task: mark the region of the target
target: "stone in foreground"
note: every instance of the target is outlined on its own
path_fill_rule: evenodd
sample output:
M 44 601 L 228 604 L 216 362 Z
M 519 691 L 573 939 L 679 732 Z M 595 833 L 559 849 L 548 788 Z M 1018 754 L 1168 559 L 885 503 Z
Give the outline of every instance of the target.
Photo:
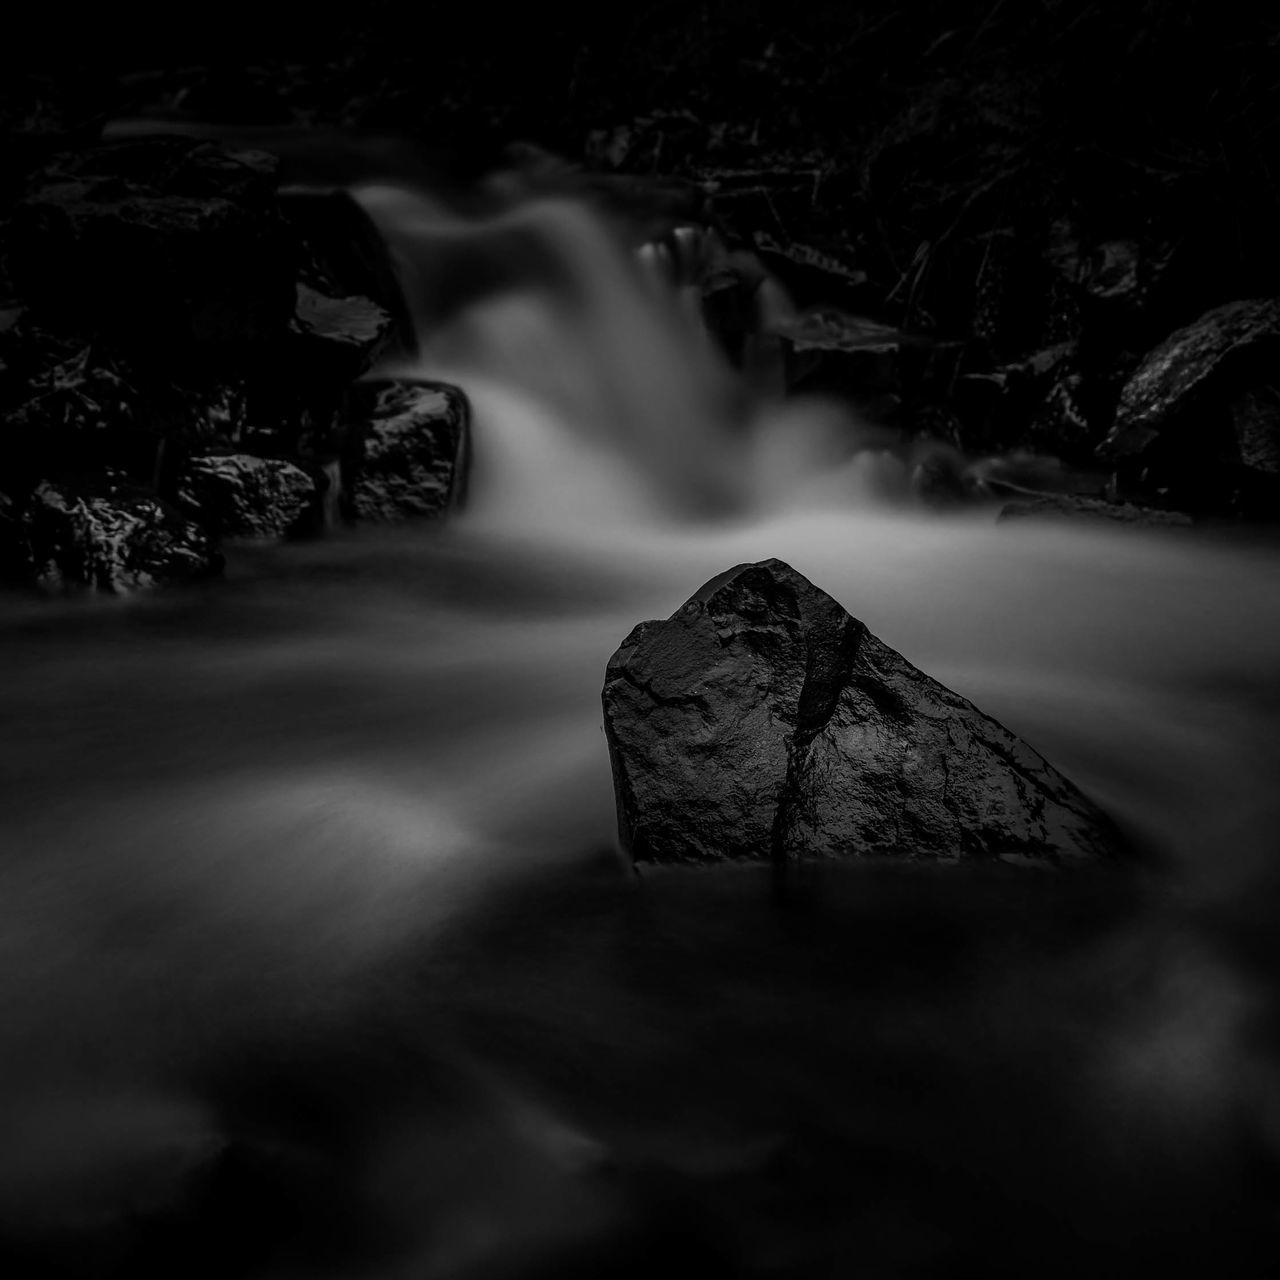
M 623 847 L 636 862 L 685 863 L 772 861 L 871 855 L 949 861 L 987 859 L 1055 864 L 1099 861 L 1123 856 L 1123 841 L 1109 819 L 1035 751 L 967 701 L 919 671 L 789 565 L 772 560 L 736 567 L 705 584 L 671 619 L 637 625 L 608 663 L 603 699 Z

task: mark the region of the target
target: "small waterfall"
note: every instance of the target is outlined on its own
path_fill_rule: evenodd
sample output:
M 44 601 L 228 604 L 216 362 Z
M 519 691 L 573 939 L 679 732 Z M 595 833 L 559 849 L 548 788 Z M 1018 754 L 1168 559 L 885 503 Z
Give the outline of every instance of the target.
M 668 614 L 702 581 L 733 563 L 775 555 L 788 560 L 919 665 L 1009 723 L 1159 846 L 1185 854 L 1213 843 L 1224 816 L 1268 805 L 1239 794 L 1265 775 L 1270 702 L 1235 698 L 1239 690 L 1268 686 L 1280 647 L 1280 579 L 1270 552 L 1215 545 L 1185 532 L 995 526 L 989 508 L 946 516 L 924 510 L 906 494 L 904 465 L 877 447 L 877 436 L 834 404 L 751 402 L 673 291 L 655 291 L 609 225 L 570 200 L 520 204 L 488 218 L 462 220 L 404 188 L 363 189 L 361 198 L 409 269 L 405 287 L 422 324 L 422 356 L 413 373 L 459 380 L 474 401 L 476 448 L 472 508 L 458 533 L 505 532 L 548 559 L 571 555 L 574 574 L 641 575 L 666 587 L 651 609 Z M 637 598 L 630 620 L 648 615 Z
M 382 185 L 359 192 L 399 259 L 422 350 L 408 374 L 457 380 L 475 406 L 471 505 L 448 526 L 365 530 L 232 555 L 227 580 L 206 590 L 122 601 L 3 605 L 0 780 L 0 1248 L 71 1249 L 72 1274 L 97 1277 L 98 1223 L 143 1222 L 167 1196 L 230 1185 L 209 1230 L 251 1274 L 482 1280 L 672 1268 L 670 1251 L 724 1274 L 1073 1276 L 1114 1259 L 1122 1274 L 1195 1262 L 1219 1275 L 1255 1275 L 1234 1254 L 1273 1240 L 1274 1108 L 1276 833 L 1280 732 L 1280 562 L 1274 550 L 1190 533 L 994 524 L 989 510 L 938 516 L 905 500 L 902 467 L 836 406 L 754 400 L 609 223 L 571 200 L 543 199 L 465 218 L 419 190 Z M 599 700 L 606 659 L 637 620 L 668 615 L 715 572 L 768 555 L 788 560 L 907 657 L 1027 738 L 1167 860 L 1162 879 L 1128 888 L 1082 880 L 881 879 L 831 872 L 816 894 L 779 907 L 752 877 L 627 880 L 614 855 L 614 812 Z M 297 1231 L 255 1271 L 241 1218 Z

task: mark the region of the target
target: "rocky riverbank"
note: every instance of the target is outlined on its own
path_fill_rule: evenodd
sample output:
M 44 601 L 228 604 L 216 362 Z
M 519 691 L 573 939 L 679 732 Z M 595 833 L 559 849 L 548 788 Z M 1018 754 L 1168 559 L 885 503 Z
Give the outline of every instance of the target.
M 764 395 L 816 392 L 847 404 L 905 460 L 915 492 L 933 504 L 987 502 L 1008 516 L 1065 514 L 1140 523 L 1273 522 L 1280 507 L 1280 415 L 1271 372 L 1280 343 L 1280 267 L 1269 232 L 1280 191 L 1254 160 L 1276 128 L 1262 63 L 1248 76 L 1271 31 L 1194 5 L 1178 16 L 1044 5 L 1037 24 L 963 5 L 925 41 L 935 5 L 908 31 L 888 6 L 866 5 L 855 19 L 815 3 L 785 32 L 771 29 L 754 5 L 723 12 L 705 3 L 657 28 L 638 15 L 627 45 L 606 20 L 521 32 L 534 63 L 512 60 L 459 16 L 443 35 L 458 55 L 426 83 L 393 45 L 400 10 L 310 39 L 301 62 L 247 33 L 240 58 L 179 59 L 160 42 L 77 44 L 8 78 L 0 108 L 6 151 L 0 210 L 0 410 L 9 426 L 0 464 L 0 563 L 8 580 L 53 591 L 86 587 L 115 592 L 217 572 L 223 539 L 313 536 L 336 522 L 437 514 L 454 506 L 466 392 L 392 390 L 387 397 L 350 389 L 386 355 L 411 350 L 415 336 L 383 244 L 342 185 L 379 176 L 434 185 L 470 214 L 531 196 L 568 193 L 591 201 L 696 300 L 726 355 Z

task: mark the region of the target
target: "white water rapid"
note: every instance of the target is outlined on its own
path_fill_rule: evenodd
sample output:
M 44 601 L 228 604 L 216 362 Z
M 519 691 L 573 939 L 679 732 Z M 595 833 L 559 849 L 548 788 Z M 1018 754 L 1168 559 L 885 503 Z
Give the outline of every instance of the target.
M 1275 1073 L 1278 766 L 1280 756 L 1280 555 L 1262 543 L 1192 533 L 995 523 L 990 509 L 943 517 L 911 502 L 899 466 L 831 406 L 751 403 L 706 338 L 593 214 L 567 200 L 540 200 L 468 220 L 401 186 L 359 192 L 398 258 L 423 341 L 412 374 L 458 382 L 474 407 L 468 509 L 446 528 L 407 526 L 235 553 L 222 584 L 129 602 L 4 603 L 0 697 L 0 1247 L 31 1275 L 143 1274 L 438 1277 L 651 1274 L 687 1261 L 715 1275 L 922 1277 L 1128 1275 L 1148 1265 L 1243 1276 L 1276 1236 L 1271 1180 L 1280 1169 L 1280 1079 Z M 1153 861 L 1135 883 L 1039 875 L 969 879 L 833 870 L 783 904 L 754 876 L 631 879 L 619 863 L 599 698 L 606 659 L 637 620 L 668 615 L 713 573 L 769 555 L 787 560 L 917 665 L 1023 736 L 1121 821 Z M 153 1245 L 148 1225 L 187 1195 L 201 1206 Z M 234 1192 L 206 1192 L 211 1166 Z

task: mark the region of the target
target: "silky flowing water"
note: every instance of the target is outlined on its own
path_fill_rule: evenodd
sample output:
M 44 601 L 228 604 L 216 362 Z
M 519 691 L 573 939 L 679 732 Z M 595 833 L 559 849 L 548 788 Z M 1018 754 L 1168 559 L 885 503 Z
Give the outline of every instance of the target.
M 1133 1273 L 1143 1266 L 1247 1276 L 1276 1248 L 1280 1097 L 1276 1058 L 1280 555 L 1260 539 L 995 520 L 989 507 L 942 516 L 912 498 L 903 466 L 836 408 L 748 397 L 678 297 L 622 249 L 610 225 L 570 200 L 536 200 L 465 218 L 410 187 L 369 186 L 359 194 L 396 253 L 422 348 L 399 372 L 459 383 L 473 407 L 467 506 L 448 524 L 337 532 L 320 541 L 234 550 L 224 582 L 148 598 L 4 603 L 0 834 L 0 1236 L 30 1274 L 131 1274 L 445 1277 L 648 1274 L 692 1266 L 712 1275 L 978 1277 Z M 669 615 L 713 573 L 769 555 L 786 559 L 916 664 L 1027 739 L 1120 820 L 1142 857 L 1132 873 L 962 872 L 860 866 L 635 876 L 620 858 L 599 699 L 606 659 L 636 621 Z

